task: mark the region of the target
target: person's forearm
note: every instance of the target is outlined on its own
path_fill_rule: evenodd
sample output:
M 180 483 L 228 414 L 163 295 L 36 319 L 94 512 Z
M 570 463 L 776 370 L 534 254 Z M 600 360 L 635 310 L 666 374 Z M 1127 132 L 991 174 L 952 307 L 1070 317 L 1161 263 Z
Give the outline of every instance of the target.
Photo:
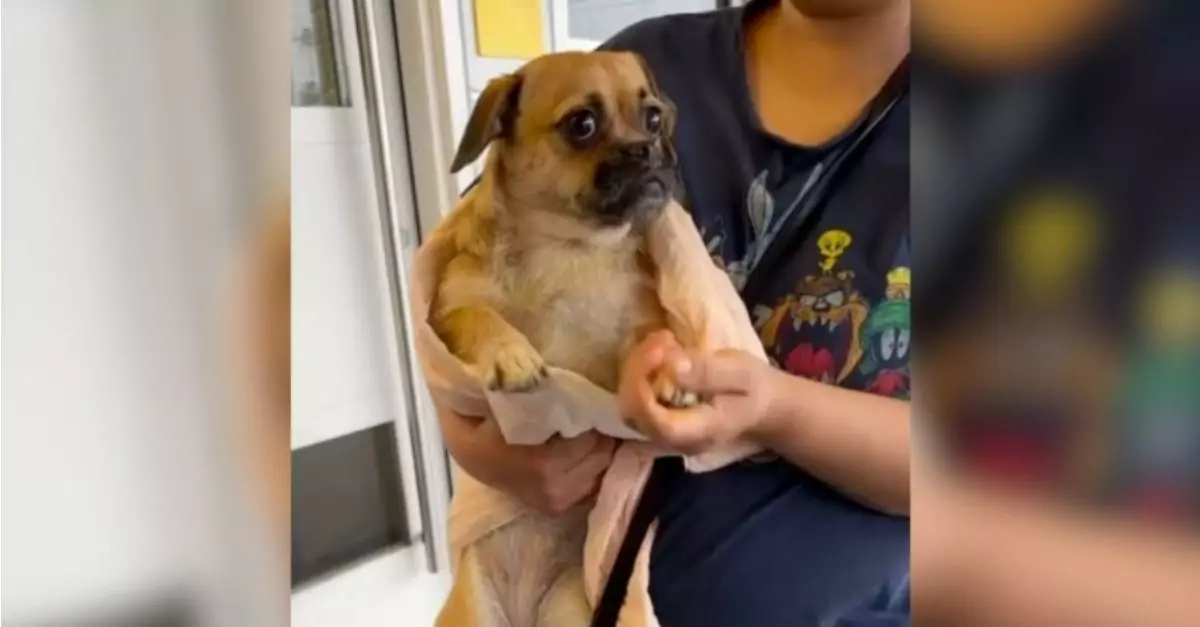
M 1034 503 L 1015 496 L 962 492 L 944 497 L 940 505 L 920 496 L 916 506 L 921 516 L 913 522 L 913 580 L 913 605 L 922 624 L 945 625 L 1048 627 L 1083 625 L 1094 627 L 1137 625 L 1200 625 L 1200 605 L 1196 599 L 1200 577 L 1200 547 L 1193 538 L 1154 534 L 1152 529 L 1077 515 L 1050 504 Z M 926 519 L 927 508 L 938 512 Z
M 776 453 L 864 505 L 895 515 L 907 515 L 909 508 L 909 438 L 910 408 L 908 403 L 864 392 L 852 391 L 780 373 L 776 381 L 771 408 L 758 435 L 759 439 Z
M 480 463 L 481 452 L 475 436 L 475 431 L 480 425 L 482 419 L 460 415 L 446 408 L 438 407 L 438 417 L 444 443 L 454 462 L 473 477 L 481 481 L 486 479 L 486 463 Z

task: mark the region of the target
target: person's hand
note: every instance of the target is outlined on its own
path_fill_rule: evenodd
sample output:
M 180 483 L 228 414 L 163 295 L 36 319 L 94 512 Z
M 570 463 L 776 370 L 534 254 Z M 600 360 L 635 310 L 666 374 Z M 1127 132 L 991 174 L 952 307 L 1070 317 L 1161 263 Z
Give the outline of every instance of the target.
M 541 445 L 525 446 L 507 444 L 493 420 L 476 421 L 453 413 L 443 412 L 442 420 L 448 446 L 456 462 L 472 477 L 515 498 L 523 504 L 548 514 L 561 514 L 595 494 L 615 452 L 616 440 L 591 432 L 569 439 L 556 437 Z M 468 426 L 458 421 L 470 421 Z M 451 437 L 451 432 L 457 432 L 457 437 Z
M 610 464 L 616 447 L 616 440 L 593 432 L 588 432 L 574 438 L 566 439 L 556 436 L 544 444 L 532 446 L 509 445 L 500 437 L 497 446 L 503 459 L 496 476 L 499 487 L 529 506 L 549 514 L 562 514 L 597 493 L 602 479 Z
M 741 437 L 757 438 L 766 425 L 780 391 L 783 375 L 761 360 L 746 352 L 730 350 L 707 354 L 685 351 L 670 332 L 662 331 L 651 335 L 630 353 L 624 367 L 618 394 L 619 406 L 623 416 L 636 428 L 660 445 L 690 455 L 701 453 Z M 653 389 L 654 382 L 660 371 L 672 372 L 678 386 L 697 394 L 702 400 L 698 406 L 684 409 L 670 409 L 659 403 Z

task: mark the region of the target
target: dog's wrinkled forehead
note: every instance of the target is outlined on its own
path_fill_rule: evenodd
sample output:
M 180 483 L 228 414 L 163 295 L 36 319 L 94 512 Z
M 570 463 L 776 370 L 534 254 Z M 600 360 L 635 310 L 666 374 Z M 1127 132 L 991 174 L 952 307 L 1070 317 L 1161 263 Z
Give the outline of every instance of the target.
M 609 112 L 624 117 L 637 114 L 631 108 L 642 99 L 655 93 L 652 81 L 635 55 L 621 52 L 577 53 L 550 55 L 533 60 L 520 71 L 523 81 L 519 102 L 519 119 L 537 124 L 555 120 L 578 107 L 598 102 Z M 518 120 L 518 129 L 523 125 Z
M 507 146 L 535 146 L 567 118 L 585 108 L 597 119 L 604 135 L 610 138 L 633 141 L 645 139 L 642 122 L 648 107 L 652 105 L 661 110 L 665 132 L 669 136 L 673 118 L 673 109 L 656 87 L 638 55 L 626 52 L 568 52 L 548 55 L 532 60 L 516 72 L 493 78 L 477 100 L 466 126 L 450 171 L 457 172 L 477 159 L 491 142 L 498 138 L 505 140 Z

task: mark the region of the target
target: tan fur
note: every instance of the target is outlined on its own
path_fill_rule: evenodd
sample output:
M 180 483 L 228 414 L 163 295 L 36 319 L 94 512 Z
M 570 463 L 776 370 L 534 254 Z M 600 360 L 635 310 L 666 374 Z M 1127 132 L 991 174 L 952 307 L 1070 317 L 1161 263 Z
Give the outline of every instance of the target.
M 592 189 L 596 169 L 617 145 L 654 139 L 643 125 L 645 106 L 661 107 L 665 115 L 664 136 L 670 132 L 670 106 L 658 93 L 637 57 L 628 53 L 563 53 L 535 59 L 515 75 L 495 80 L 481 97 L 456 158 L 456 169 L 491 145 L 483 179 L 438 229 L 452 237 L 457 251 L 440 278 L 430 324 L 455 355 L 474 368 L 488 386 L 517 394 L 538 387 L 549 365 L 577 372 L 604 388 L 615 392 L 625 353 L 648 332 L 665 327 L 665 317 L 656 297 L 653 268 L 645 254 L 641 235 L 645 221 L 603 226 L 590 219 L 584 199 Z M 452 593 L 437 623 L 442 627 L 506 626 L 515 627 L 569 627 L 588 624 L 591 610 L 583 594 L 581 565 L 587 506 L 560 519 L 531 513 L 466 550 Z M 607 113 L 602 141 L 587 151 L 566 143 L 557 128 L 565 114 L 586 102 L 599 102 Z M 691 402 L 665 379 L 657 385 L 665 400 Z
M 458 233 L 468 242 L 488 242 L 479 255 L 460 247 L 460 253 L 448 264 L 438 290 L 432 323 L 455 356 L 479 368 L 480 375 L 490 384 L 509 391 L 522 391 L 536 385 L 547 364 L 578 372 L 605 389 L 615 390 L 621 357 L 634 340 L 665 324 L 638 238 L 629 233 L 613 241 L 570 241 L 540 234 L 536 224 L 481 229 L 477 220 L 461 220 Z M 457 210 L 467 212 L 482 200 L 477 193 Z

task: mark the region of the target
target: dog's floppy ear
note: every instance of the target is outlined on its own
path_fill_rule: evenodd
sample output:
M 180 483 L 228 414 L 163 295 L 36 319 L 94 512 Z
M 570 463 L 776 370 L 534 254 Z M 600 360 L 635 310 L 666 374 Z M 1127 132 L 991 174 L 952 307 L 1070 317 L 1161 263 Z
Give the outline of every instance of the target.
M 518 100 L 522 79 L 519 74 L 507 74 L 491 80 L 479 98 L 468 122 L 451 167 L 451 173 L 455 173 L 476 160 L 492 140 L 509 132 L 516 117 Z
M 644 75 L 651 92 L 661 103 L 663 107 L 663 121 L 664 147 L 673 163 L 677 162 L 677 157 L 674 146 L 674 134 L 676 122 L 676 108 L 674 104 L 660 88 L 651 69 L 643 57 L 637 53 L 629 52 L 636 60 Z

